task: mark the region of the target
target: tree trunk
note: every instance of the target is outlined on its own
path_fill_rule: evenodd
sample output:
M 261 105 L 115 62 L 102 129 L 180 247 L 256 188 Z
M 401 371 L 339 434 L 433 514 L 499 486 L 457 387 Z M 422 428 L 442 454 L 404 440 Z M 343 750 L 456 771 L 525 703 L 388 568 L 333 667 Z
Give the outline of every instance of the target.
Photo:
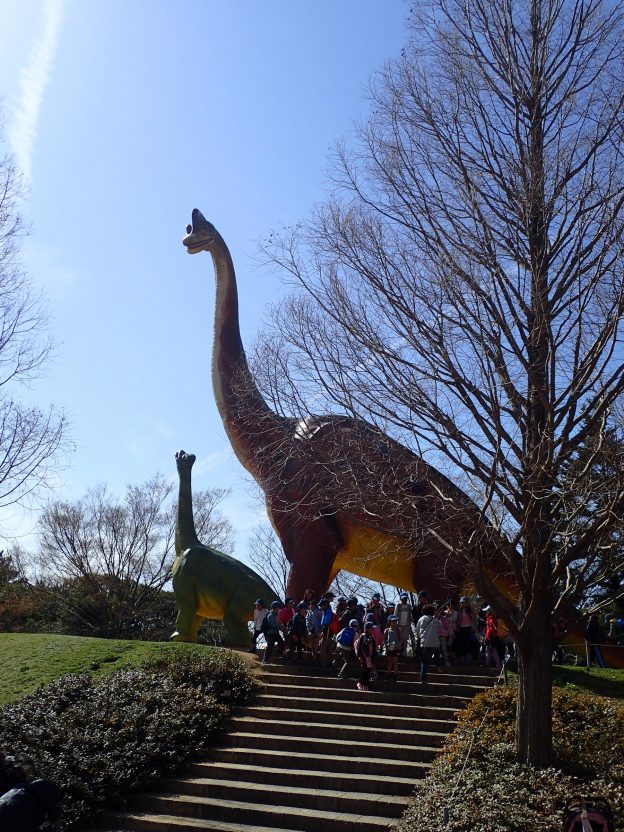
M 540 768 L 548 767 L 551 763 L 552 749 L 552 639 L 548 616 L 539 616 L 518 646 L 519 658 L 519 676 L 516 730 L 516 750 L 518 761 Z

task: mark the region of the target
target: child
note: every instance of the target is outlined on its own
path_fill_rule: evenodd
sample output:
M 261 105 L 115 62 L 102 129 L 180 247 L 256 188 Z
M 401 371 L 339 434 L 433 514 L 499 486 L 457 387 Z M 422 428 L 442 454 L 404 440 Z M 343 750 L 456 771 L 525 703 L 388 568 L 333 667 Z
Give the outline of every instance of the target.
M 479 650 L 479 643 L 476 633 L 477 629 L 476 616 L 474 613 L 467 597 L 464 596 L 460 598 L 454 649 L 457 658 L 461 660 L 462 658 L 470 656 L 474 662 L 477 658 Z
M 395 615 L 388 616 L 388 626 L 384 633 L 384 642 L 387 659 L 387 685 L 396 684 L 398 679 L 398 657 L 401 645 L 401 636 L 398 627 L 399 618 Z
M 354 644 L 359 632 L 359 627 L 357 619 L 353 618 L 349 622 L 348 626 L 342 629 L 338 634 L 336 639 L 337 645 L 336 656 L 334 662 L 334 666 L 341 665 L 338 675 L 342 677 L 347 677 L 350 661 L 354 654 Z
M 319 602 L 319 606 L 321 610 L 321 633 L 319 649 L 322 667 L 326 667 L 330 662 L 332 651 L 332 636 L 330 629 L 333 623 L 333 612 L 330 602 L 327 597 L 322 597 Z
M 304 641 L 307 635 L 307 623 L 306 619 L 307 605 L 305 601 L 301 601 L 297 606 L 297 610 L 290 623 L 289 632 L 289 649 L 291 660 L 296 649 L 298 662 L 302 662 L 302 653 Z
M 435 608 L 431 605 L 425 605 L 423 608 L 423 614 L 416 624 L 416 635 L 417 641 L 422 650 L 421 669 L 421 683 L 425 684 L 427 681 L 428 668 L 434 655 L 440 648 L 440 621 L 434 617 Z
M 488 605 L 484 610 L 486 616 L 485 621 L 485 632 L 484 636 L 485 648 L 485 667 L 489 666 L 491 662 L 497 669 L 501 669 L 501 656 L 502 650 L 497 628 L 497 619 L 492 610 L 491 606 Z
M 440 649 L 442 654 L 442 658 L 446 667 L 450 667 L 448 648 L 449 643 L 452 642 L 453 636 L 452 620 L 447 608 L 441 606 L 436 614 L 440 622 L 439 634 L 440 636 Z
M 371 675 L 375 668 L 376 644 L 371 632 L 374 626 L 373 622 L 369 621 L 364 624 L 364 631 L 357 641 L 355 648 L 355 652 L 361 664 L 362 670 L 357 686 L 358 690 L 365 691 L 369 690 L 368 686 Z
M 271 605 L 271 610 L 266 617 L 265 626 L 265 632 L 266 646 L 262 664 L 268 664 L 275 644 L 277 643 L 281 655 L 284 647 L 284 643 L 280 631 L 280 626 L 278 618 L 278 613 L 282 605 L 280 601 L 274 600 Z
M 314 599 L 309 602 L 309 609 L 306 615 L 306 623 L 308 635 L 308 641 L 311 651 L 313 660 L 318 662 L 319 656 L 319 641 L 321 633 L 321 612 Z
M 257 639 L 264 630 L 264 623 L 269 611 L 266 607 L 263 599 L 257 599 L 255 603 L 253 622 L 253 633 L 251 637 L 252 642 L 249 651 L 251 653 L 256 653 Z
M 394 614 L 398 619 L 398 629 L 400 637 L 400 651 L 403 655 L 407 655 L 407 644 L 409 639 L 412 649 L 412 654 L 415 655 L 416 651 L 415 641 L 412 626 L 412 620 L 413 610 L 412 606 L 409 602 L 409 596 L 407 592 L 400 595 L 400 603 L 395 605 Z

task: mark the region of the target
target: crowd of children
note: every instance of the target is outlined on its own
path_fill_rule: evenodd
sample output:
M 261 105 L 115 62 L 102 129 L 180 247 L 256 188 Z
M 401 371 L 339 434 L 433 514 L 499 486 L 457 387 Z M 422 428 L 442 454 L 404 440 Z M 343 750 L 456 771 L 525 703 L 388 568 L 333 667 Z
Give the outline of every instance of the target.
M 324 667 L 334 666 L 342 678 L 351 675 L 355 667 L 359 669 L 358 690 L 368 690 L 370 681 L 377 679 L 376 658 L 384 653 L 386 657 L 386 685 L 393 686 L 397 683 L 399 655 L 420 656 L 421 683 L 427 682 L 429 668 L 432 662 L 450 667 L 452 661 L 477 660 L 481 650 L 485 666 L 501 667 L 504 647 L 498 634 L 497 619 L 489 605 L 478 612 L 473 610 L 467 597 L 430 603 L 426 591 L 420 591 L 414 603 L 408 593 L 402 593 L 396 604 L 384 605 L 380 593 L 374 593 L 365 606 L 355 597 L 337 599 L 333 608 L 334 596 L 329 592 L 317 602 L 308 590 L 301 602 L 287 596 L 284 602 L 275 599 L 268 607 L 262 598 L 255 603 L 251 652 L 256 652 L 258 639 L 263 635 L 266 643 L 262 662 L 269 663 L 275 651 L 287 661 L 302 663 L 305 649 L 312 661 Z

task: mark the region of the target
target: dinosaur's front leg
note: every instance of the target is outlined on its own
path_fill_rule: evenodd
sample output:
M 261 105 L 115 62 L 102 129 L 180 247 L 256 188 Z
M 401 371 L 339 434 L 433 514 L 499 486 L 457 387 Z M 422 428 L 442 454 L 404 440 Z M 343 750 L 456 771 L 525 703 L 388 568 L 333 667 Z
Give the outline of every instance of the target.
M 203 618 L 195 612 L 193 608 L 188 608 L 180 609 L 175 624 L 175 631 L 170 637 L 170 641 L 197 643 L 197 638 L 198 630 Z

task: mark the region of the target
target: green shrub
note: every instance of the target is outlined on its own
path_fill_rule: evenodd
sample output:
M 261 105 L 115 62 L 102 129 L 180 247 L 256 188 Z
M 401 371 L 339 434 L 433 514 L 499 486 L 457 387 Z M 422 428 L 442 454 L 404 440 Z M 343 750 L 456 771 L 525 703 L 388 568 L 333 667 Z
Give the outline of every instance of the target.
M 553 763 L 567 773 L 584 777 L 600 776 L 608 771 L 615 782 L 624 782 L 624 703 L 589 694 L 577 693 L 561 688 L 553 688 Z M 489 747 L 494 744 L 514 742 L 516 711 L 516 689 L 513 685 L 489 689 L 478 695 L 460 714 L 453 744 L 449 751 L 449 760 L 463 756 L 474 731 L 483 722 L 474 745 L 473 756 L 484 760 L 489 755 Z
M 180 769 L 187 760 L 209 748 L 230 711 L 228 704 L 242 701 L 255 690 L 241 661 L 220 650 L 223 655 L 203 655 L 190 650 L 186 653 L 158 657 L 147 667 L 120 670 L 98 680 L 86 675 L 67 676 L 44 687 L 24 699 L 0 709 L 0 748 L 32 757 L 38 775 L 55 781 L 63 789 L 65 828 L 70 829 L 90 818 L 99 810 L 123 804 L 124 796 Z
M 217 648 L 205 648 L 201 652 L 191 651 L 181 653 L 162 650 L 156 655 L 148 659 L 144 665 L 145 669 L 151 672 L 164 674 L 179 684 L 189 684 L 200 690 L 213 695 L 218 701 L 231 707 L 248 702 L 258 690 L 258 685 L 249 673 L 248 666 L 241 658 L 231 651 Z
M 588 784 L 581 782 L 557 769 L 538 770 L 515 763 L 512 744 L 491 745 L 489 759 L 470 762 L 461 776 L 458 786 L 451 797 L 460 769 L 444 761 L 435 766 L 433 772 L 417 788 L 409 808 L 403 816 L 397 832 L 412 832 L 423 828 L 442 829 L 448 832 L 560 832 L 562 823 L 562 809 L 567 799 L 579 792 L 600 794 L 608 799 L 621 822 L 624 811 L 624 789 L 616 784 L 598 779 Z M 450 809 L 449 825 L 442 824 L 444 806 Z
M 441 825 L 443 807 L 450 809 L 450 821 L 444 832 L 560 832 L 563 804 L 575 793 L 598 794 L 609 800 L 615 812 L 617 829 L 624 821 L 624 704 L 591 695 L 582 695 L 559 689 L 553 691 L 553 720 L 555 768 L 540 770 L 518 765 L 514 758 L 514 738 L 516 711 L 516 688 L 510 686 L 491 689 L 480 694 L 460 713 L 456 730 L 451 734 L 429 777 L 418 785 L 412 802 L 400 824 L 401 832 L 411 832 L 425 825 L 435 828 Z M 468 763 L 462 773 L 462 767 L 471 743 L 473 743 Z

